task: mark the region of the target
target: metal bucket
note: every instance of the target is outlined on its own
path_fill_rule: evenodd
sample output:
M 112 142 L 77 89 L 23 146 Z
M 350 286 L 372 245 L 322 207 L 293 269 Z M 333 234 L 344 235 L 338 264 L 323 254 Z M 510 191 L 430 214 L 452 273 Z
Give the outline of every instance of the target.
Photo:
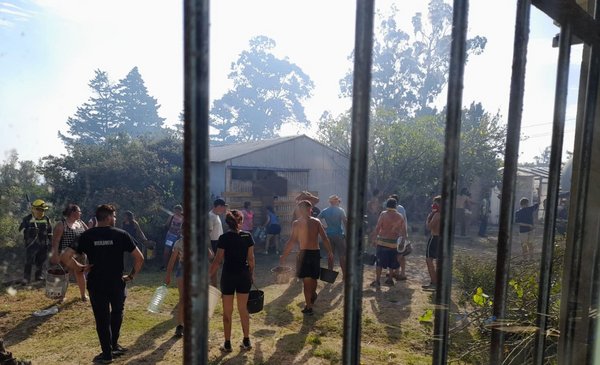
M 271 271 L 275 276 L 275 282 L 278 284 L 288 284 L 292 276 L 292 268 L 287 266 L 279 266 L 272 268 Z
M 46 272 L 46 277 L 45 294 L 48 298 L 53 299 L 58 299 L 63 298 L 66 293 L 68 285 L 69 280 L 69 276 L 68 272 L 63 269 L 60 265 L 49 267 L 49 269 Z

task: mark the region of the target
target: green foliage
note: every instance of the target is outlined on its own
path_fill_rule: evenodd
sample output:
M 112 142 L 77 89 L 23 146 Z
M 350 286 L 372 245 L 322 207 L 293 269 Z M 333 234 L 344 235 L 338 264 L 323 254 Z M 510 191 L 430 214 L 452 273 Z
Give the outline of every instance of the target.
M 478 287 L 476 290 L 475 294 L 473 296 L 473 302 L 480 307 L 490 306 L 494 303 L 489 299 L 489 295 L 488 295 L 484 293 L 482 288 Z
M 263 35 L 250 39 L 250 48 L 242 52 L 237 61 L 233 63 L 229 77 L 233 82 L 233 88 L 220 98 L 214 102 L 211 112 L 211 126 L 213 130 L 211 141 L 221 143 L 227 143 L 253 141 L 276 137 L 283 124 L 288 123 L 295 123 L 304 126 L 308 124 L 303 107 L 301 103 L 311 95 L 314 85 L 308 76 L 296 65 L 292 63 L 286 58 L 282 59 L 275 56 L 272 51 L 275 46 L 275 41 Z
M 180 140 L 169 136 L 159 139 L 138 138 L 134 140 L 126 135 L 110 136 L 102 145 L 75 145 L 69 155 L 44 157 L 39 169 L 43 174 L 46 181 L 53 191 L 52 200 L 58 207 L 73 201 L 82 207 L 85 219 L 92 217 L 96 205 L 104 203 L 114 203 L 120 211 L 129 210 L 134 212 L 144 232 L 152 239 L 162 238 L 162 228 L 168 215 L 162 209 L 170 209 L 175 204 L 181 203 L 183 192 L 183 147 Z
M 59 136 L 68 148 L 74 148 L 76 144 L 93 145 L 98 145 L 119 134 L 126 134 L 133 137 L 142 136 L 164 136 L 169 131 L 162 128 L 164 118 L 159 117 L 157 100 L 149 95 L 138 69 L 134 67 L 124 79 L 120 80 L 118 84 L 111 82 L 106 71 L 96 70 L 94 78 L 89 83 L 92 93 L 88 101 L 78 108 L 74 116 L 68 118 L 67 123 L 69 127 L 68 135 L 58 132 Z
M 426 309 L 426 310 L 422 315 L 418 317 L 419 322 L 424 322 L 429 323 L 433 322 L 433 310 L 431 309 Z
M 371 95 L 374 107 L 395 111 L 398 116 L 403 117 L 427 114 L 435 114 L 433 104 L 448 82 L 448 75 L 452 19 L 452 6 L 441 0 L 430 0 L 427 14 L 416 13 L 412 19 L 412 33 L 399 28 L 396 18 L 402 10 L 393 5 L 388 15 L 378 14 L 380 21 L 374 40 Z M 480 54 L 484 49 L 487 41 L 485 37 L 476 36 L 467 41 L 466 54 Z M 353 73 L 349 71 L 344 79 L 340 81 L 342 96 L 352 96 Z

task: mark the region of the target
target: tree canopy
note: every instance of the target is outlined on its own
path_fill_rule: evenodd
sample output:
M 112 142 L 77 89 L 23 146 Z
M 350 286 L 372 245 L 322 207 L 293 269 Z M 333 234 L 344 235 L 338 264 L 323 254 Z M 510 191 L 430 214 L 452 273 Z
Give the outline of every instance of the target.
M 228 76 L 233 82 L 233 88 L 226 93 L 213 104 L 210 116 L 211 126 L 215 132 L 211 136 L 211 142 L 226 143 L 252 141 L 276 137 L 279 133 L 282 126 L 287 123 L 309 124 L 302 103 L 311 95 L 314 85 L 309 76 L 287 58 L 278 58 L 273 53 L 276 41 L 264 36 L 259 36 L 251 39 L 249 49 L 242 52 L 236 62 L 232 63 L 231 70 Z

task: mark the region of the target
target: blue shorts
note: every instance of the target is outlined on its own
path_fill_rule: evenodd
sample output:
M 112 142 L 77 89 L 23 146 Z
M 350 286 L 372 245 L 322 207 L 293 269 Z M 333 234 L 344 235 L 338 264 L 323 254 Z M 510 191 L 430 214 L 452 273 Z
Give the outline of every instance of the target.
M 390 248 L 379 245 L 376 248 L 377 266 L 384 268 L 395 269 L 399 268 L 400 265 L 397 259 L 397 250 L 394 248 Z

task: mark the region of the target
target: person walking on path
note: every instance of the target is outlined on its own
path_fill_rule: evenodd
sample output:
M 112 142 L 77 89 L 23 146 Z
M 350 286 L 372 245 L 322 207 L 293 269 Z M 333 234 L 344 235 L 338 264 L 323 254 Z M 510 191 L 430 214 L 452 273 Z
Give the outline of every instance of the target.
M 25 261 L 23 277 L 23 284 L 30 283 L 32 267 L 35 263 L 36 269 L 34 276 L 37 281 L 44 279 L 42 271 L 44 263 L 48 255 L 48 247 L 52 240 L 53 228 L 48 217 L 44 214 L 49 208 L 43 199 L 35 199 L 31 205 L 31 209 L 32 213 L 23 218 L 18 229 L 19 231 L 23 231 L 25 248 Z
M 440 257 L 439 252 L 439 245 L 441 244 L 440 233 L 441 218 L 440 217 L 441 196 L 438 195 L 433 199 L 431 211 L 428 215 L 426 222 L 427 227 L 431 233 L 430 237 L 427 243 L 426 252 L 426 263 L 430 279 L 430 283 L 422 286 L 423 289 L 428 290 L 435 290 L 437 286 L 437 269 Z
M 520 209 L 515 214 L 515 223 L 517 223 L 519 227 L 519 238 L 520 238 L 523 256 L 527 258 L 533 258 L 533 246 L 534 222 L 534 213 L 539 209 L 539 203 L 530 206 L 528 198 L 522 198 L 520 201 Z
M 267 217 L 264 225 L 266 233 L 265 247 L 264 254 L 267 255 L 269 254 L 269 248 L 274 245 L 276 254 L 280 253 L 279 241 L 280 239 L 281 227 L 279 221 L 279 219 L 272 206 L 266 206 L 267 213 Z
M 210 276 L 215 276 L 222 261 L 223 265 L 220 283 L 222 293 L 224 334 L 225 340 L 221 350 L 225 352 L 232 352 L 231 331 L 234 295 L 237 299 L 237 305 L 243 332 L 243 340 L 240 346 L 243 350 L 250 350 L 252 346 L 249 337 L 250 326 L 247 306 L 249 293 L 252 285 L 255 266 L 254 251 L 254 242 L 250 233 L 242 230 L 243 216 L 241 212 L 236 209 L 226 213 L 226 222 L 230 231 L 219 236 L 215 257 L 209 269 Z
M 79 206 L 75 204 L 68 204 L 62 212 L 64 218 L 54 228 L 52 243 L 52 250 L 50 258 L 50 262 L 55 265 L 61 263 L 60 256 L 67 248 L 75 248 L 79 237 L 87 228 L 86 224 L 81 219 L 82 212 Z M 75 277 L 80 293 L 81 300 L 85 302 L 89 299 L 86 293 L 86 279 L 82 271 L 77 270 L 69 270 L 71 274 Z M 80 263 L 85 265 L 86 255 L 75 255 L 74 259 Z M 68 266 L 68 262 L 62 262 L 63 265 Z M 65 300 L 64 296 L 60 299 L 61 303 Z
M 347 218 L 344 209 L 340 207 L 341 199 L 336 195 L 329 196 L 329 202 L 330 206 L 321 211 L 318 217 L 321 221 L 325 223 L 326 228 L 325 230 L 328 238 L 329 238 L 334 254 L 339 257 L 339 262 L 342 272 L 343 281 L 345 276 L 346 260 L 346 248 L 345 231 L 347 223 Z
M 397 258 L 400 266 L 398 273 L 398 269 L 392 270 L 394 278 L 399 281 L 403 281 L 407 280 L 406 271 L 406 257 L 412 252 L 412 248 L 409 249 L 407 245 L 408 233 L 408 224 L 406 211 L 404 207 L 399 203 L 399 198 L 397 194 L 393 194 L 389 197 L 395 199 L 398 203 L 396 209 L 402 216 L 404 219 L 407 235 L 399 238 L 398 246 L 404 250 L 397 253 Z
M 403 216 L 397 210 L 397 201 L 390 197 L 386 202 L 386 210 L 381 212 L 376 226 L 371 235 L 372 245 L 376 247 L 377 264 L 376 267 L 376 278 L 370 285 L 376 288 L 380 287 L 380 279 L 383 268 L 389 269 L 389 276 L 384 283 L 390 286 L 394 286 L 393 275 L 393 270 L 400 267 L 397 257 L 397 249 L 398 239 L 402 238 L 406 239 L 406 225 Z
M 183 209 L 181 205 L 175 205 L 173 209 L 173 214 L 170 215 L 166 222 L 167 231 L 164 243 L 163 256 L 163 262 L 160 270 L 164 270 L 170 258 L 172 247 L 175 242 L 181 237 L 181 232 L 183 225 Z
M 484 192 L 480 205 L 480 222 L 478 235 L 483 238 L 487 238 L 487 228 L 490 212 L 491 214 L 490 203 L 488 196 L 489 192 Z
M 320 259 L 319 238 L 320 236 L 328 253 L 328 265 L 330 269 L 333 267 L 334 259 L 333 251 L 329 240 L 320 221 L 316 218 L 311 216 L 312 206 L 311 202 L 305 200 L 299 202 L 297 211 L 299 218 L 292 223 L 292 231 L 289 239 L 286 244 L 280 259 L 280 266 L 285 266 L 286 259 L 295 244 L 299 243 L 300 251 L 297 257 L 297 277 L 303 280 L 303 290 L 306 304 L 302 312 L 307 315 L 313 315 L 313 305 L 317 298 L 317 280 L 320 275 Z
M 96 215 L 98 226 L 87 230 L 81 234 L 75 249 L 67 248 L 61 257 L 64 262 L 68 262 L 72 269 L 88 273 L 87 287 L 96 324 L 96 330 L 102 350 L 92 361 L 99 363 L 106 364 L 112 363 L 114 357 L 122 356 L 127 350 L 119 344 L 120 330 L 123 319 L 124 307 L 126 296 L 126 283 L 132 281 L 142 268 L 144 260 L 143 255 L 135 245 L 130 235 L 123 230 L 115 227 L 116 219 L 116 209 L 111 205 L 103 204 L 96 209 Z M 123 276 L 123 256 L 125 252 L 131 252 L 134 260 L 134 266 L 129 274 Z M 75 253 L 88 255 L 89 264 L 83 265 L 72 259 Z
M 210 246 L 213 252 L 216 254 L 218 243 L 219 238 L 223 233 L 223 227 L 222 222 L 220 216 L 226 212 L 228 206 L 223 199 L 218 198 L 214 200 L 213 205 L 213 209 L 209 213 L 209 223 L 208 225 L 210 241 L 211 245 Z M 217 274 L 215 271 L 215 274 L 210 276 L 210 284 L 217 287 Z

